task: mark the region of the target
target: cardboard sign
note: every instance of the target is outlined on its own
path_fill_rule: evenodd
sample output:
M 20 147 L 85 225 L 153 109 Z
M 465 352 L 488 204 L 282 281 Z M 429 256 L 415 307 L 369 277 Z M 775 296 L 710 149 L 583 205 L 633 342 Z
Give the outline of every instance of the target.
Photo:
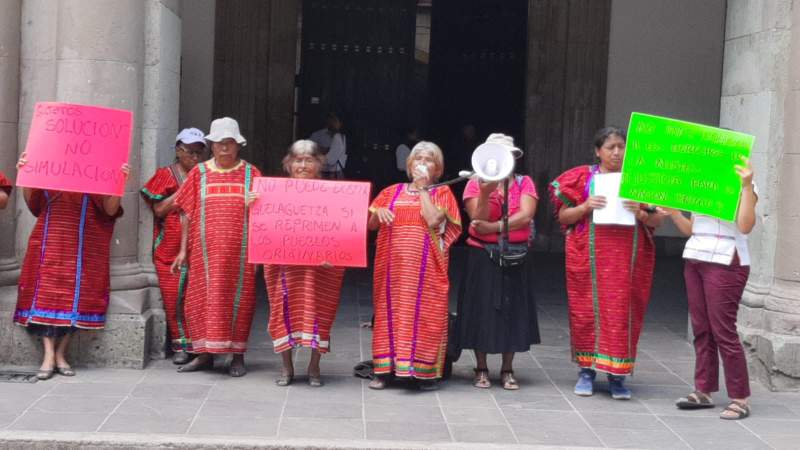
M 309 179 L 259 177 L 253 180 L 253 191 L 261 193 L 259 199 L 251 206 L 249 216 L 248 263 L 255 263 L 316 266 L 326 262 L 334 266 L 351 267 L 367 267 L 366 242 L 370 184 L 365 182 L 347 182 Z
M 735 170 L 735 165 L 742 165 L 742 157 L 749 158 L 754 139 L 752 135 L 656 116 L 633 112 L 631 117 L 622 171 L 620 196 L 627 199 L 699 213 L 730 221 L 735 220 L 741 189 L 741 180 Z
M 104 194 L 121 196 L 124 192 L 125 178 L 121 171 L 122 165 L 128 161 L 131 142 L 133 114 L 129 111 L 73 104 L 49 102 L 38 102 L 35 107 L 25 151 L 27 162 L 18 172 L 17 185 L 38 188 L 86 193 Z
M 606 204 L 605 208 L 593 210 L 593 220 L 594 224 L 612 224 L 633 226 L 637 223 L 633 213 L 625 209 L 623 201 L 619 196 L 619 192 L 621 181 L 621 173 L 611 173 L 601 174 L 597 173 L 592 179 L 594 184 L 593 189 L 593 195 L 602 196 L 606 197 Z

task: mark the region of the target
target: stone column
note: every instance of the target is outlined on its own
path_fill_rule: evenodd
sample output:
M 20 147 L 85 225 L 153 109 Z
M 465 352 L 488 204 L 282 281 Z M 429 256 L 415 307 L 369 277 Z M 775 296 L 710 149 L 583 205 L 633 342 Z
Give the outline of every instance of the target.
M 17 151 L 19 88 L 20 28 L 21 12 L 21 0 L 0 0 L 0 9 L 3 13 L 0 17 L 0 169 L 9 179 L 14 180 Z M 16 283 L 19 266 L 15 255 L 14 240 L 7 237 L 14 235 L 15 226 L 13 195 L 4 211 L 0 211 L 0 236 L 4 236 L 0 241 L 0 286 L 12 285 Z
M 772 390 L 800 390 L 800 364 L 797 357 L 800 352 L 800 265 L 797 194 L 799 190 L 800 164 L 797 146 L 799 142 L 796 129 L 800 115 L 797 92 L 800 85 L 800 11 L 791 0 L 777 0 L 769 2 L 736 0 L 728 2 L 720 121 L 722 126 L 755 134 L 756 142 L 751 157 L 759 190 L 756 227 L 750 236 L 751 274 L 741 303 L 738 326 L 749 355 L 751 375 L 761 380 Z
M 0 0 L 0 38 L 0 169 L 10 179 L 14 179 L 17 154 L 19 87 L 21 0 Z M 16 257 L 14 236 L 16 224 L 15 215 L 15 203 L 13 193 L 6 208 L 0 212 L 0 262 L 0 319 L 13 314 L 14 302 L 16 298 L 16 282 L 19 272 L 19 265 Z M 12 344 L 10 325 L 0 326 L 0 349 L 10 349 Z M 4 356 L 0 355 L 0 361 Z
M 784 144 L 778 167 L 778 191 L 776 195 L 776 235 L 773 281 L 764 303 L 762 328 L 752 339 L 755 356 L 753 363 L 759 376 L 774 390 L 800 390 L 800 310 L 800 203 L 796 200 L 800 189 L 800 125 L 800 9 L 796 1 L 791 13 L 790 36 L 787 52 L 788 60 L 785 94 L 780 105 L 784 110 L 782 129 Z
M 134 128 L 130 163 L 132 170 L 122 201 L 125 214 L 117 223 L 112 243 L 111 270 L 112 291 L 105 331 L 99 332 L 81 332 L 74 341 L 73 356 L 77 363 L 112 366 L 143 367 L 153 351 L 152 336 L 158 336 L 163 346 L 164 322 L 150 257 L 150 217 L 141 204 L 138 193 L 144 177 L 152 174 L 153 143 L 145 143 L 147 120 L 158 121 L 162 117 L 149 115 L 157 96 L 147 96 L 147 89 L 153 90 L 153 84 L 146 86 L 146 63 L 157 65 L 159 54 L 147 62 L 145 48 L 158 47 L 161 27 L 151 25 L 160 23 L 162 10 L 177 9 L 175 1 L 106 0 L 102 2 L 87 0 L 22 0 L 21 81 L 19 147 L 24 148 L 34 104 L 39 101 L 58 101 L 96 105 L 131 110 L 134 114 Z M 20 329 L 12 331 L 13 349 L 9 354 L 13 364 L 31 364 L 39 353 L 39 346 Z M 21 202 L 17 202 L 16 248 L 18 261 L 24 256 L 34 219 Z M 0 304 L 9 304 L 9 293 L 1 293 Z M 156 79 L 155 85 L 159 87 L 163 81 Z M 174 108 L 177 121 L 177 99 Z

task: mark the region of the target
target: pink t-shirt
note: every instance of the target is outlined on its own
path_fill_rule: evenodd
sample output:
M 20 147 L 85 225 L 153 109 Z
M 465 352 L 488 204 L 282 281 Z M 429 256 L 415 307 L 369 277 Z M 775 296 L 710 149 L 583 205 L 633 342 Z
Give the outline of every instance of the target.
M 534 184 L 532 180 L 529 176 L 516 176 L 509 189 L 509 217 L 520 211 L 521 195 L 528 195 L 538 200 L 538 195 Z M 496 221 L 500 219 L 502 214 L 501 207 L 503 196 L 499 189 L 491 193 L 489 197 L 489 221 Z M 516 243 L 526 242 L 530 236 L 531 228 L 528 226 L 509 232 L 509 242 Z M 480 195 L 479 181 L 472 179 L 466 185 L 463 195 L 463 200 L 474 198 L 478 198 Z M 499 233 L 479 235 L 471 225 L 469 228 L 469 235 L 486 242 L 498 242 Z M 468 238 L 468 244 L 474 246 L 481 247 L 480 243 Z

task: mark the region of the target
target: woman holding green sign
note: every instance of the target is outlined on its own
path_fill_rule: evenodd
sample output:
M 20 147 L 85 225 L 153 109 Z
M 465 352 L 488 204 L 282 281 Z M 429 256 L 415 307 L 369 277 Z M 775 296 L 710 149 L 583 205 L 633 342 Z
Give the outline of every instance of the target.
M 638 203 L 626 202 L 624 207 L 634 215 L 635 225 L 598 224 L 594 222 L 592 212 L 606 207 L 607 197 L 594 195 L 594 182 L 597 175 L 620 172 L 625 149 L 625 133 L 618 128 L 608 127 L 599 131 L 594 139 L 595 152 L 600 164 L 581 166 L 568 170 L 551 183 L 550 189 L 557 216 L 565 234 L 566 272 L 572 353 L 572 358 L 581 367 L 575 389 L 576 395 L 589 396 L 593 394 L 596 371 L 606 372 L 612 397 L 616 399 L 631 399 L 631 392 L 624 384 L 625 376 L 633 372 L 638 341 L 650 295 L 655 258 L 655 247 L 651 231 L 662 222 L 662 217 Z
M 719 390 L 719 359 L 723 363 L 727 393 L 732 402 L 719 414 L 722 419 L 733 420 L 742 419 L 751 415 L 748 400 L 750 392 L 746 358 L 737 331 L 736 322 L 739 303 L 749 275 L 750 260 L 746 235 L 752 231 L 756 222 L 755 208 L 758 198 L 749 161 L 745 159 L 743 165 L 735 168 L 743 183 L 735 222 L 729 222 L 703 215 L 694 214 L 688 219 L 680 211 L 665 209 L 681 233 L 689 237 L 683 255 L 685 261 L 684 273 L 696 355 L 695 378 L 695 391 L 677 402 L 677 407 L 683 409 L 714 408 L 710 394 Z

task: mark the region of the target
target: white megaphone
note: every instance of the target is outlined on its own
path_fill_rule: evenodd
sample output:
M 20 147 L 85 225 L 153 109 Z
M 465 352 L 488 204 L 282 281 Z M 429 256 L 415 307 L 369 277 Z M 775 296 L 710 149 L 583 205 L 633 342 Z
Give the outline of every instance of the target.
M 507 146 L 495 143 L 485 143 L 478 146 L 474 151 L 471 157 L 471 163 L 474 173 L 480 178 L 485 181 L 497 181 L 505 179 L 513 172 L 515 164 L 515 149 L 511 149 Z

